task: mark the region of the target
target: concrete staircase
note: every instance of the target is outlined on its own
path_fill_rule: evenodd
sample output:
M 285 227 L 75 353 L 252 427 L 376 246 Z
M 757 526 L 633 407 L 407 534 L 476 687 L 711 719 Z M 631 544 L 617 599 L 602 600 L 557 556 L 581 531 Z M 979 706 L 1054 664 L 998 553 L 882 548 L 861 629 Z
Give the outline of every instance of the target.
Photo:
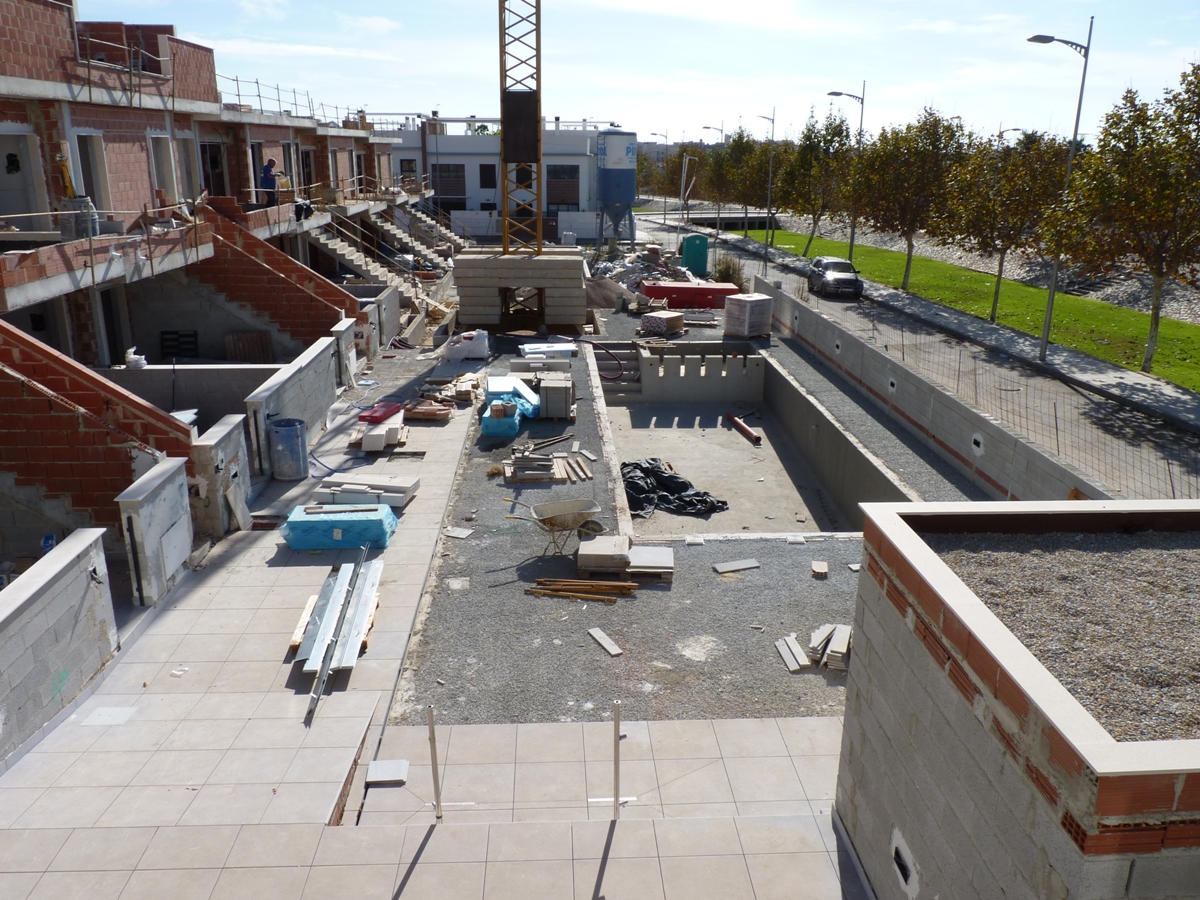
M 412 217 L 423 231 L 430 235 L 435 244 L 443 242 L 451 245 L 456 253 L 464 250 L 471 245 L 469 241 L 454 234 L 443 226 L 430 216 L 414 208 L 411 212 Z
M 595 349 L 597 368 L 603 383 L 605 401 L 609 403 L 636 402 L 642 392 L 639 355 L 636 346 L 631 342 L 602 342 Z M 601 347 L 605 348 L 610 352 L 605 352 Z
M 418 309 L 423 308 L 428 299 L 406 278 L 367 256 L 349 243 L 326 232 L 309 232 L 305 236 L 308 240 L 336 258 L 342 264 L 365 280 L 373 283 L 395 286 L 408 305 Z
M 375 214 L 370 217 L 373 225 L 382 232 L 391 244 L 402 252 L 414 255 L 423 262 L 440 270 L 445 268 L 445 263 L 439 256 L 423 244 L 413 240 L 411 236 L 398 226 L 380 214 Z
M 268 314 L 262 312 L 250 304 L 234 299 L 217 287 L 192 274 L 181 272 L 187 291 L 206 294 L 214 302 L 227 304 L 232 314 L 245 321 L 247 331 L 264 331 L 270 333 L 275 344 L 288 349 L 288 354 L 294 356 L 303 351 L 305 344 L 291 335 L 284 323 L 277 322 Z

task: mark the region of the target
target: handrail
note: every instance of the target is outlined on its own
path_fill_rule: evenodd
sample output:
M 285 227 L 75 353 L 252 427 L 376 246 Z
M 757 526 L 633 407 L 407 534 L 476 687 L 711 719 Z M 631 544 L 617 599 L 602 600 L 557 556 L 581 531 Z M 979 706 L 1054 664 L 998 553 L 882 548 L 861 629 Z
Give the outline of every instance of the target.
M 225 99 L 229 92 L 221 89 L 220 80 L 232 83 L 233 93 L 237 106 L 250 106 L 252 111 L 256 111 L 261 114 L 292 115 L 302 118 L 315 118 L 315 106 L 311 93 L 294 88 L 290 89 L 292 101 L 290 109 L 284 110 L 284 98 L 289 91 L 278 84 L 262 84 L 259 79 L 242 79 L 238 76 L 226 76 L 216 72 L 218 88 L 223 104 L 230 102 Z M 263 90 L 267 90 L 266 101 L 271 102 L 270 91 L 274 91 L 274 109 L 269 111 L 265 108 Z M 296 112 L 305 106 L 309 109 L 307 114 Z M 253 104 L 248 102 L 252 99 L 257 99 L 257 111 Z

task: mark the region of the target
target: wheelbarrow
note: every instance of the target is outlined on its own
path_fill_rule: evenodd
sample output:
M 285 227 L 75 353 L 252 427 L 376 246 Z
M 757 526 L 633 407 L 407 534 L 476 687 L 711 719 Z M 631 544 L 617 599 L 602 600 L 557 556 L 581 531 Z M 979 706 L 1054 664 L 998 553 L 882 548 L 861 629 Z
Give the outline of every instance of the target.
M 600 512 L 600 505 L 594 501 L 586 499 L 558 501 L 532 505 L 522 503 L 511 498 L 504 498 L 506 502 L 514 503 L 530 510 L 532 517 L 507 514 L 506 518 L 532 521 L 550 537 L 545 549 L 553 546 L 559 554 L 564 551 L 572 533 L 578 530 L 594 534 L 603 532 L 604 528 L 594 521 L 594 517 Z

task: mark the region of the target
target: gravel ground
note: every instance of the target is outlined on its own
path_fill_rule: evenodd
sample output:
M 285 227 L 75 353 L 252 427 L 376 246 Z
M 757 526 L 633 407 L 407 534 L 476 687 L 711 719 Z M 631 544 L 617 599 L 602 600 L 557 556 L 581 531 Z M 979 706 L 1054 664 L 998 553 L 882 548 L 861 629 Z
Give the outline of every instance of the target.
M 845 674 L 826 672 L 789 676 L 772 644 L 791 630 L 806 635 L 824 622 L 852 622 L 858 576 L 847 568 L 861 559 L 861 541 L 855 538 L 790 545 L 781 540 L 736 541 L 690 546 L 675 542 L 676 574 L 672 584 L 648 583 L 633 597 L 613 605 L 526 596 L 522 591 L 538 577 L 575 577 L 573 538 L 567 556 L 542 555 L 546 537 L 531 524 L 503 518 L 510 508 L 502 498 L 515 496 L 527 503 L 592 496 L 591 485 L 525 486 L 518 494 L 485 472 L 511 449 L 480 438 L 476 425 L 460 468 L 448 523 L 477 529 L 468 539 L 443 539 L 410 648 L 391 722 L 404 725 L 423 722 L 422 706 L 433 702 L 445 724 L 600 720 L 610 714 L 611 700 L 621 698 L 629 719 L 677 719 L 841 714 L 844 703 Z M 584 447 L 600 455 L 598 430 L 581 359 L 573 365 L 580 406 L 576 424 L 533 421 L 529 435 L 534 439 L 571 430 Z M 763 568 L 720 579 L 712 572 L 711 563 L 757 557 Z M 616 530 L 603 464 L 596 463 L 595 495 L 610 529 Z M 626 652 L 612 659 L 586 634 L 590 627 L 602 627 Z M 828 581 L 814 582 L 807 574 L 814 558 L 830 562 Z M 502 360 L 493 369 L 507 371 Z
M 1119 741 L 1200 739 L 1200 532 L 1147 532 L 1136 534 L 1014 534 L 924 535 L 925 540 L 1080 703 Z
M 774 335 L 769 339 L 761 339 L 752 342 L 761 349 L 767 350 L 855 436 L 927 501 L 985 500 L 989 497 L 936 453 L 863 397 L 860 391 L 806 350 L 799 342 Z M 610 339 L 633 340 L 638 318 L 612 310 L 606 316 L 605 326 Z M 721 328 L 692 328 L 684 340 L 721 340 Z

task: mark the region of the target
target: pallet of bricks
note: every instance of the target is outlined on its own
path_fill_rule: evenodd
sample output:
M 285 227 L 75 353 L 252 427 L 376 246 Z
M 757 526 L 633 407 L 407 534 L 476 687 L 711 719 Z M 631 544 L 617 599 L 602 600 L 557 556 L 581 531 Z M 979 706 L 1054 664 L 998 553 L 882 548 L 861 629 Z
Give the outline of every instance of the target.
M 730 337 L 748 338 L 770 336 L 773 307 L 773 298 L 763 294 L 737 294 L 726 297 L 724 335 Z

